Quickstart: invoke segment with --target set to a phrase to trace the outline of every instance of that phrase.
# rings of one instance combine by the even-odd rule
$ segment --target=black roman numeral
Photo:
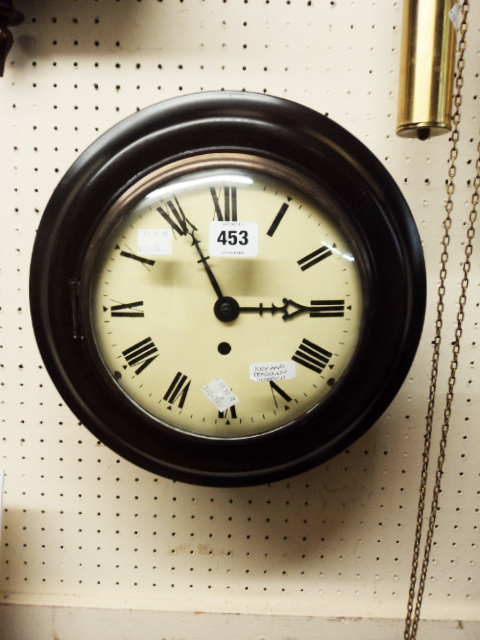
[[[137,376],[154,360],[158,357],[158,351],[151,338],[149,337],[139,342],[122,352],[122,354],[125,358],[127,365],[134,368],[139,365],[135,372]],[[128,366],[124,366],[125,370]]]
[[[221,419],[226,419],[225,425],[229,425],[230,423],[229,418],[232,419],[237,419],[236,407],[234,405],[222,413],[220,410],[218,413],[218,418]]]
[[[120,253],[121,256],[132,259],[146,265],[154,266],[155,262],[156,261],[149,259],[122,250]]]
[[[174,231],[181,235],[185,235],[187,232],[187,225],[186,218],[180,205],[176,197],[174,197],[175,202],[168,200],[165,209],[159,206],[157,210],[160,214],[170,225]],[[168,208],[172,214],[174,218],[173,220],[166,209]]]
[[[187,376],[178,371],[173,380],[163,398],[165,400],[172,405],[178,400],[178,405],[181,410],[183,408],[190,386],[191,380],[188,380]],[[167,408],[171,410],[171,406]]]
[[[332,255],[331,251],[328,247],[324,246],[309,254],[297,262],[303,272],[304,271],[328,257]]]
[[[280,209],[276,215],[267,233],[268,236],[272,237],[277,229],[284,216],[286,212],[289,207],[289,203],[283,203]],[[287,198],[290,203],[291,198],[287,196]]]
[[[214,204],[216,218],[217,216],[218,221],[237,221],[237,192],[236,187],[229,187],[225,186],[223,189],[224,195],[224,208],[223,212],[220,202],[220,199],[216,192],[215,188],[211,187],[210,190]]]
[[[321,300],[319,301],[311,301],[311,311],[309,315],[313,318],[320,317],[324,318],[327,317],[344,317],[345,307],[345,300]]]
[[[293,399],[282,389],[273,381],[269,381],[270,386],[274,403],[276,408],[279,406],[275,394],[276,393],[281,397],[286,404],[284,406],[286,412],[291,407],[287,406]]]
[[[133,318],[144,317],[144,312],[141,310],[137,310],[138,307],[143,307],[143,301],[129,303],[116,305],[111,307],[111,317],[128,317]]]
[[[292,358],[292,360],[318,373],[321,373],[329,361],[333,354],[306,339],[304,339]]]

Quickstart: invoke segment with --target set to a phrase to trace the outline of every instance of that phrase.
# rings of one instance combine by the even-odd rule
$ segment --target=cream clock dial
[[[315,199],[315,188],[295,173],[270,162],[246,156],[213,154],[176,164],[138,184],[107,217],[109,229],[100,229],[102,249],[93,265],[90,312],[95,343],[112,378],[139,407],[168,426],[208,436],[223,437],[251,436],[284,426],[311,410],[331,391],[351,361],[357,345],[362,319],[362,290],[361,267],[353,238],[344,233],[333,204]]]
[[[179,97],[140,111],[105,133],[82,154],[60,182],[47,205],[38,230],[31,265],[30,296],[34,332],[47,369],[63,398],[81,422],[102,442],[133,463],[171,479],[209,485],[235,486],[270,482],[310,469],[344,450],[374,424],[398,392],[412,362],[422,330],[425,305],[425,269],[419,236],[406,202],[390,175],[365,146],[331,120],[301,105],[269,96],[230,91]]]

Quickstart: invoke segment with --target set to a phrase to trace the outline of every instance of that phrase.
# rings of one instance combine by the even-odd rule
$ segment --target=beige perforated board
[[[15,32],[16,41],[0,84],[1,271],[0,276],[0,466],[6,470],[0,560],[0,594],[4,602],[12,602],[242,613],[401,618],[405,612],[413,542],[432,341],[449,142],[447,136],[425,142],[401,140],[395,136],[402,2],[298,0],[99,0],[23,1],[15,2],[27,19]],[[390,170],[411,206],[422,237],[428,270],[429,302],[423,341],[404,387],[378,424],[347,451],[316,470],[269,486],[241,489],[199,488],[158,478],[121,459],[94,439],[67,409],[44,371],[33,336],[28,305],[29,261],[36,228],[49,197],[60,178],[82,150],[108,128],[136,110],[175,95],[218,89],[245,90],[287,97],[325,113],[363,141]],[[475,246],[450,441],[423,613],[428,618],[479,620],[480,590],[478,562],[480,489],[479,382],[477,373],[480,248]],[[470,194],[479,131],[480,11],[472,2],[464,96],[444,342],[445,362],[449,358]],[[443,399],[446,378],[444,365],[439,391]]]

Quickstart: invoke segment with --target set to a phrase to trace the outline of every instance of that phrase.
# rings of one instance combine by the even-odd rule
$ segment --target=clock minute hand
[[[324,300],[312,301],[310,306],[300,304],[290,299],[283,298],[283,306],[277,306],[272,303],[271,307],[266,307],[261,303],[256,307],[239,307],[239,313],[257,313],[261,316],[265,313],[269,313],[273,316],[277,313],[282,313],[282,318],[284,321],[292,319],[302,314],[309,313],[311,317],[343,317],[345,306],[344,300]],[[289,307],[293,307],[294,311],[289,311]]]
[[[200,260],[197,262],[202,264],[213,287],[218,299],[223,299],[224,297],[219,285],[207,261],[209,257],[205,257],[199,245],[199,241],[195,236],[195,230],[186,232],[192,237],[192,245],[196,247],[198,254],[199,252]]]
[[[209,257],[205,257],[199,245],[199,240],[194,236],[197,229],[186,216],[177,198],[174,195],[174,201],[170,200],[166,203],[165,208],[158,206],[157,210],[164,219],[169,223],[173,230],[181,236],[189,235],[192,239],[192,244],[196,249],[200,256],[199,262],[203,265],[218,299],[224,298],[223,294],[217,281],[207,261]]]

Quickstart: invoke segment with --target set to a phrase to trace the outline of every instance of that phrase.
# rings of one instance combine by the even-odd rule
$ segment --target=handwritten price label
[[[280,362],[264,363],[252,364],[249,369],[250,379],[255,382],[287,380],[295,378],[296,374],[296,363],[290,360],[288,361]]]

